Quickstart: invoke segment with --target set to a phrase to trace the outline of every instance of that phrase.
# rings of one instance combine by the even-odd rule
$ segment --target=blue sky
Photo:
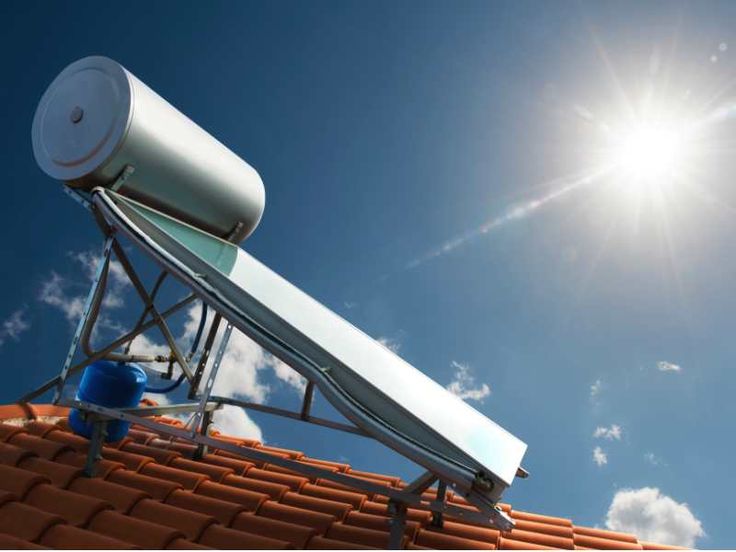
[[[517,508],[573,518],[579,524],[606,526],[709,548],[734,546],[734,532],[727,515],[736,486],[732,465],[736,413],[733,328],[736,225],[732,154],[736,136],[734,3],[699,2],[595,3],[408,2],[128,3],[122,4],[5,2],[1,10],[4,201],[0,202],[4,285],[0,297],[0,359],[5,375],[1,401],[9,402],[58,371],[71,337],[77,298],[86,292],[89,254],[102,244],[92,221],[34,164],[29,133],[35,107],[46,86],[65,65],[88,54],[113,57],[260,171],[268,193],[264,219],[243,247],[263,262],[373,336],[389,340],[406,359],[444,385],[472,391],[469,402],[530,444],[524,463],[532,478],[516,482],[504,497]],[[344,458],[358,468],[412,476],[412,467],[371,442],[253,415],[265,440],[325,458]],[[648,118],[673,120],[689,129],[666,176],[646,177],[619,168],[618,130]],[[296,404],[298,380],[242,342],[231,355],[248,369],[227,379],[241,395],[278,404]],[[131,321],[136,315],[132,294],[121,284],[122,306],[110,308],[110,320]],[[176,331],[186,335],[183,316]]]

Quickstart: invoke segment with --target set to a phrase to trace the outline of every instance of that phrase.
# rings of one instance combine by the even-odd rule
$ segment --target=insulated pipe
[[[258,173],[247,163],[171,105],[118,63],[106,57],[92,56],[76,61],[64,69],[50,85],[40,100],[33,120],[32,141],[35,159],[43,171],[75,188],[90,190],[95,186],[112,187],[121,176],[126,175],[118,192],[210,233],[237,243],[246,238],[258,225],[265,206],[265,191]]]

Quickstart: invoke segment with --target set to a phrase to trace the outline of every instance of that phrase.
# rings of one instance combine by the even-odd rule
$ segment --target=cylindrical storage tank
[[[72,63],[59,74],[42,96],[34,117],[32,132],[33,151],[38,164],[48,175],[73,187],[89,190],[97,186],[111,186],[129,165],[134,170],[118,191],[127,196],[218,236],[227,238],[236,243],[248,236],[260,221],[265,205],[265,193],[263,184],[256,170],[171,105],[118,63],[106,57],[91,56]]]
[[[139,403],[146,387],[147,377],[144,371],[138,366],[107,361],[98,361],[89,365],[85,370],[76,395],[77,400],[83,401],[110,408],[121,408],[136,407]],[[87,438],[91,438],[93,430],[93,424],[84,421],[80,410],[72,409],[69,415],[69,424],[74,432]],[[107,431],[106,442],[115,442],[125,437],[130,427],[130,423],[122,420],[114,420],[107,423]]]

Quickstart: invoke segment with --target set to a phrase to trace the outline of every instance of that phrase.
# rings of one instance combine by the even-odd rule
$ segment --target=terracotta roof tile
[[[77,549],[130,549],[135,547],[129,543],[119,540],[94,532],[69,525],[61,524],[52,527],[43,534],[40,543],[45,546],[56,549],[72,548]]]
[[[165,500],[168,495],[174,490],[183,487],[180,483],[174,482],[145,475],[128,470],[115,470],[105,480],[115,483],[144,491],[149,494],[154,498],[161,500]]]
[[[0,489],[11,493],[19,499],[23,499],[30,490],[37,485],[51,482],[49,478],[42,475],[18,468],[2,465],[0,465]]]
[[[47,484],[34,486],[25,498],[24,503],[42,510],[61,516],[66,522],[76,526],[84,526],[100,511],[113,508],[111,504],[103,500],[69,491]]]
[[[242,505],[250,511],[255,511],[268,499],[268,495],[259,492],[213,482],[207,481],[198,486],[196,493],[202,495]]]
[[[62,517],[46,512],[20,502],[7,502],[0,509],[0,533],[6,533],[27,541],[37,541],[51,526],[64,522]]]
[[[79,469],[85,465],[88,440],[71,433],[65,418],[43,418],[38,412],[65,413],[57,409],[11,407],[0,410],[13,415],[12,423],[0,423],[0,523],[8,523],[9,534],[0,533],[0,545],[20,547],[31,539],[45,546],[103,548],[133,546],[176,549],[215,548],[354,548],[387,547],[389,534],[388,499],[383,493],[368,493],[324,479],[304,477],[297,472],[268,463],[251,462],[215,448],[201,460],[192,460],[196,446],[184,440],[169,438],[138,425],[122,441],[104,446],[105,459],[97,463],[97,477],[85,478]],[[425,505],[408,509],[404,544],[406,548],[542,549],[552,547],[642,549],[670,547],[638,542],[634,535],[575,526],[568,519],[512,510],[508,504],[498,505],[516,520],[515,529],[500,536],[497,530],[447,514],[442,528],[430,527],[431,514]],[[333,472],[344,472],[379,485],[403,488],[406,484],[398,477],[352,469],[348,464],[306,457],[299,451],[262,445],[258,442],[215,434],[225,442],[258,449]],[[448,490],[447,500],[464,510],[478,511],[462,497]],[[427,501],[437,496],[434,487],[422,494]],[[182,423],[156,417],[162,423]]]
[[[238,514],[247,510],[246,506],[231,502],[182,490],[175,490],[166,498],[166,503],[184,509],[209,515],[213,517],[226,526],[229,525]]]
[[[41,457],[49,460],[53,460],[61,453],[72,449],[67,445],[49,440],[27,433],[17,433],[7,439],[6,442],[27,450],[33,451]]]
[[[688,548],[679,546],[667,545],[652,543],[645,541],[639,541],[639,544],[641,544],[644,550],[687,550]]]
[[[35,453],[19,447],[5,443],[0,443],[0,464],[15,466],[21,461],[26,458],[36,456]]]
[[[366,495],[353,491],[349,491],[331,488],[313,484],[307,483],[299,490],[302,494],[331,500],[351,504],[354,508],[359,509],[367,499]]]
[[[73,480],[82,475],[83,471],[81,469],[71,466],[36,457],[31,457],[22,460],[18,465],[25,470],[37,473],[47,477],[52,483],[65,489]]]
[[[387,549],[389,544],[389,532],[351,525],[347,525],[338,522],[333,523],[325,535],[325,537],[340,541],[349,542],[371,547]],[[401,548],[405,544],[408,539],[404,535]]]
[[[335,516],[321,512],[317,512],[293,506],[267,501],[257,510],[257,515],[270,518],[315,528],[320,534],[324,534],[330,526],[336,520]]]
[[[249,490],[255,492],[264,493],[276,500],[280,499],[283,494],[289,491],[290,487],[284,484],[261,480],[250,477],[244,477],[231,475],[225,477],[222,482],[228,485]]]
[[[312,527],[303,526],[292,523],[264,517],[249,513],[240,513],[231,524],[231,528],[245,531],[249,533],[271,538],[275,538],[289,542],[295,547],[300,549],[305,547],[308,540],[318,532]]]
[[[189,539],[197,541],[207,527],[218,521],[213,517],[205,514],[194,512],[168,504],[165,504],[155,500],[149,499],[143,499],[136,504],[129,513],[131,517],[142,519],[177,529],[183,533]]]
[[[574,534],[574,544],[591,548],[600,549],[635,549],[642,550],[642,545],[628,542],[584,535]]]
[[[46,547],[35,544],[27,541],[23,539],[6,534],[0,532],[0,549],[45,549]]]
[[[32,418],[45,417],[51,418],[56,417],[61,417],[65,418],[68,416],[70,409],[66,407],[57,406],[52,404],[40,404],[38,405],[24,405],[30,407],[33,414]]]
[[[208,476],[201,473],[184,470],[169,466],[163,466],[157,463],[148,463],[140,471],[141,474],[178,483],[180,483],[185,489],[194,490],[203,482],[209,480]]]
[[[232,437],[220,434],[220,433],[216,431],[211,434],[213,439],[222,441],[227,443],[232,444],[239,446],[250,447],[260,447],[261,445],[260,441],[255,440],[236,437]]]
[[[220,482],[225,476],[234,474],[234,470],[230,468],[182,458],[173,459],[169,466],[180,469],[192,473],[199,473],[205,475],[215,482]]]
[[[434,530],[420,529],[415,541],[419,545],[437,549],[495,549],[495,544],[445,534]]]
[[[92,531],[139,546],[143,548],[154,549],[165,548],[172,540],[185,536],[181,532],[175,529],[158,524],[127,516],[115,511],[103,511],[93,518],[88,527]]]
[[[96,478],[79,477],[73,481],[69,487],[70,491],[93,497],[97,497],[110,503],[118,511],[122,513],[127,513],[139,501],[150,496],[149,494],[140,490]]]
[[[214,548],[221,549],[282,549],[293,548],[290,543],[283,540],[271,538],[223,527],[219,525],[211,525],[204,533],[198,543]]]
[[[353,511],[348,513],[344,521],[345,525],[352,525],[382,531],[390,531],[390,518],[385,516],[370,514],[362,512]],[[421,525],[415,521],[407,520],[405,532],[412,542],[415,538],[417,533]]]
[[[207,454],[202,458],[201,462],[208,464],[232,469],[235,475],[244,475],[246,471],[255,465],[253,463],[240,459],[235,459],[213,454]]]
[[[160,464],[166,465],[173,459],[181,456],[181,454],[175,451],[159,449],[159,448],[139,444],[131,441],[120,447],[120,450],[154,458]]]
[[[166,549],[171,550],[186,550],[207,549],[211,549],[211,547],[206,546],[181,538],[179,538],[174,540],[166,546]]]
[[[293,492],[288,492],[283,495],[280,502],[283,504],[289,505],[334,515],[338,520],[342,520],[353,507],[349,503],[339,502],[312,496],[305,495]]]
[[[307,544],[306,549],[323,550],[327,550],[334,549],[332,550],[355,549],[373,549],[372,547],[360,545],[360,544],[341,541],[318,536],[313,536]]]

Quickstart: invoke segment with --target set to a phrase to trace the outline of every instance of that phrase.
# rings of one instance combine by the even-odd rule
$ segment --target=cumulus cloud
[[[453,375],[453,379],[446,387],[447,390],[462,399],[468,399],[482,402],[484,398],[490,395],[491,391],[490,387],[485,382],[477,387],[474,376],[471,373],[469,366],[452,360],[451,365],[455,371]]]
[[[600,467],[607,464],[608,460],[607,455],[600,446],[596,446],[593,451],[592,457],[595,464]]]
[[[398,354],[401,347],[401,343],[398,339],[383,336],[376,339],[378,342],[393,352]]]
[[[622,489],[615,494],[607,513],[606,526],[611,530],[636,534],[641,540],[659,543],[684,546],[688,548],[695,547],[696,539],[705,535],[701,521],[696,518],[686,503],[679,503],[656,488],[644,487],[637,489]]]
[[[215,411],[213,418],[213,426],[224,434],[232,436],[258,440],[263,442],[263,436],[260,428],[247,414],[242,408],[226,405],[220,410]]]
[[[22,308],[14,312],[4,320],[0,326],[0,347],[4,344],[7,339],[11,339],[15,341],[19,340],[21,334],[30,328],[30,323],[26,317],[26,308]]]
[[[619,425],[613,424],[609,427],[600,426],[596,428],[593,434],[593,438],[603,438],[609,440],[620,440],[622,433],[622,429]]]
[[[664,372],[674,372],[676,373],[682,370],[681,366],[667,361],[658,361],[657,364],[657,370]]]
[[[591,385],[590,390],[590,396],[594,398],[598,396],[602,389],[603,385],[602,380],[598,379]]]

